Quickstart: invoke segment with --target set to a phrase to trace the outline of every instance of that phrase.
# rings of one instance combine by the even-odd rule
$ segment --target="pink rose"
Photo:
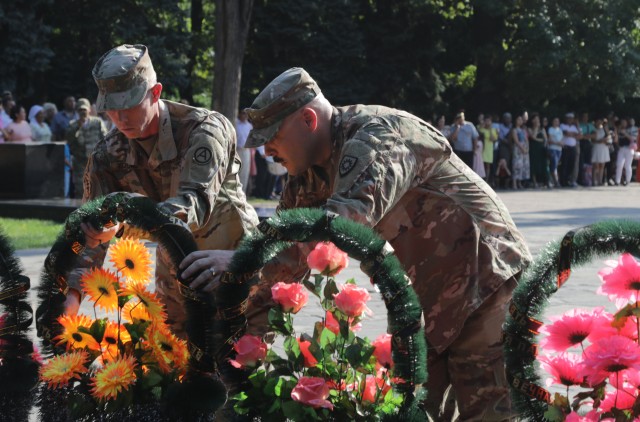
[[[303,404],[316,408],[327,408],[333,411],[333,404],[327,400],[330,392],[329,386],[323,378],[315,377],[301,377],[298,381],[297,385],[292,390],[291,395],[292,399]]]
[[[331,312],[327,312],[326,314],[325,327],[335,334],[338,334],[340,329],[339,322]],[[349,323],[351,331],[356,332],[360,330],[362,326],[362,323],[353,324],[353,318],[349,318]]]
[[[385,367],[391,368],[393,367],[393,363],[391,351],[391,342],[392,336],[389,334],[383,334],[375,338],[377,339],[371,343],[375,348],[373,354],[376,358],[379,364]]]
[[[289,283],[279,282],[271,287],[273,300],[282,307],[283,312],[297,313],[308,301],[308,293],[306,289],[302,284],[296,283]]]
[[[233,347],[236,353],[236,359],[229,361],[231,365],[237,368],[249,368],[254,367],[265,359],[267,352],[267,346],[259,337],[247,334],[246,334],[236,342]]]
[[[360,288],[353,284],[346,284],[341,286],[341,291],[334,296],[336,307],[348,316],[353,317],[360,316],[364,311],[371,312],[366,305],[366,302],[371,298],[368,292],[365,288]]]
[[[306,341],[299,339],[297,339],[301,352],[304,358],[304,367],[310,368],[316,366],[318,362],[317,360],[309,350],[311,343],[310,341]]]
[[[391,387],[389,384],[385,383],[386,380],[372,376],[367,376],[366,378],[365,385],[362,397],[362,402],[367,401],[372,403],[376,403],[376,396],[379,399],[384,398],[384,397]]]
[[[348,255],[339,249],[331,242],[322,242],[317,244],[313,251],[307,256],[307,263],[310,268],[320,271],[323,275],[332,276],[336,275],[348,266]]]

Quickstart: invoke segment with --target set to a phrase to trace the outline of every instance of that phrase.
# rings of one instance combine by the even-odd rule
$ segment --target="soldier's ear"
[[[318,122],[318,117],[316,112],[312,108],[306,107],[305,107],[302,112],[302,116],[305,123],[313,133],[317,128]]]
[[[163,87],[161,83],[157,82],[150,90],[152,94],[152,103],[156,103],[160,98],[162,90]]]

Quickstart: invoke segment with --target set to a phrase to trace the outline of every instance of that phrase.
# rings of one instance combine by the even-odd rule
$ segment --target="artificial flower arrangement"
[[[94,268],[82,277],[81,282],[85,299],[93,303],[94,318],[84,315],[62,315],[57,319],[63,329],[62,333],[52,340],[59,347],[64,347],[66,351],[54,357],[44,364],[40,371],[40,378],[48,387],[68,393],[69,408],[72,418],[98,411],[110,412],[123,409],[132,404],[157,403],[171,386],[180,380],[187,370],[189,356],[186,343],[173,334],[165,322],[166,316],[163,306],[155,293],[147,289],[152,274],[150,253],[139,240],[123,239],[112,245],[109,250],[111,262],[115,265],[115,272],[100,268]],[[108,317],[98,318],[97,308],[106,312]]]
[[[357,287],[353,278],[338,288],[334,277],[348,265],[348,255],[329,242],[322,242],[317,245],[307,258],[308,267],[321,273],[306,278],[303,283],[276,283],[271,290],[273,299],[278,306],[269,311],[269,329],[283,338],[284,358],[260,338],[247,334],[235,343],[236,358],[230,362],[233,366],[250,371],[248,387],[234,397],[236,413],[260,418],[263,421],[302,420],[381,420],[386,416],[394,414],[402,404],[404,398],[393,390],[394,383],[403,381],[394,378],[391,350],[391,334],[382,334],[373,342],[356,334],[365,315],[370,312],[366,305],[370,297],[366,289]],[[308,303],[309,291],[319,299],[324,313],[322,320],[315,323],[312,333],[295,333],[292,318]]]
[[[640,421],[640,264],[630,253],[624,253],[615,261],[607,261],[607,266],[598,273],[602,283],[598,290],[599,294],[606,295],[615,305],[618,311],[613,314],[606,312],[603,307],[590,310],[574,309],[558,317],[553,317],[550,324],[542,327],[540,332],[546,335],[540,343],[543,354],[537,358],[542,367],[550,376],[547,383],[559,386],[567,393],[555,393],[544,416],[547,421],[589,422],[594,421]]]

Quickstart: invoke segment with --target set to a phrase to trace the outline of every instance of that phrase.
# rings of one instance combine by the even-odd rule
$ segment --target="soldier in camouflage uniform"
[[[80,98],[77,102],[76,109],[79,119],[71,121],[66,133],[66,140],[73,158],[72,167],[73,181],[75,189],[75,197],[83,197],[83,179],[84,171],[90,155],[98,142],[106,135],[107,130],[102,119],[89,115],[91,106],[88,100],[84,98]]]
[[[454,154],[449,143],[435,128],[409,113],[384,107],[359,105],[335,108],[325,99],[316,83],[302,68],[292,68],[280,75],[261,92],[247,111],[253,126],[245,147],[265,146],[266,153],[285,166],[290,174],[280,205],[281,209],[300,207],[322,207],[373,228],[391,244],[411,279],[424,311],[426,337],[429,345],[428,364],[429,373],[427,409],[434,420],[453,420],[451,409],[444,409],[445,391],[450,388],[458,407],[460,421],[503,421],[512,417],[502,354],[501,330],[507,306],[518,277],[531,259],[528,249],[504,205],[492,189]],[[254,295],[251,324],[254,329],[270,305],[268,287],[263,285],[261,294]]]
[[[244,234],[254,228],[258,221],[255,211],[246,201],[238,176],[240,161],[235,151],[236,137],[233,125],[219,113],[159,99],[163,86],[158,82],[146,47],[142,45],[122,45],[107,52],[94,66],[93,75],[99,90],[97,101],[98,111],[105,111],[116,125],[96,146],[89,160],[84,176],[84,202],[101,196],[120,191],[138,193],[153,199],[169,212],[188,224],[200,249],[234,250]],[[185,337],[185,315],[176,277],[165,250],[158,246],[156,269],[156,290],[166,307],[169,323],[176,334]],[[89,246],[83,254],[79,268],[68,277],[72,293],[67,296],[67,313],[77,310],[80,297],[79,277],[86,268],[102,265],[109,240],[120,229],[116,227],[100,230],[83,223]],[[204,281],[210,281],[216,274],[209,267]],[[197,282],[202,288],[203,280],[198,277],[191,285]],[[133,231],[125,228],[125,236]]]

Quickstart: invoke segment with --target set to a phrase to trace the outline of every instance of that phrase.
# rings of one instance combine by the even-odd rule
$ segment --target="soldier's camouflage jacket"
[[[255,211],[247,202],[238,179],[240,162],[235,149],[236,135],[232,124],[221,114],[168,101],[160,100],[160,109],[158,138],[149,158],[136,140],[128,140],[118,129],[113,129],[97,145],[91,156],[84,175],[84,202],[114,192],[122,191],[138,193],[152,198],[174,215],[188,224],[200,249],[235,249],[243,235],[254,227],[258,221]],[[83,253],[79,269],[69,276],[70,287],[78,288],[78,277],[83,268],[101,265],[104,258],[104,245]],[[128,227],[125,235],[133,233]]]
[[[523,238],[516,228],[505,206],[491,188],[455,155],[446,139],[433,127],[416,117],[401,111],[383,107],[358,105],[334,109],[332,120],[334,147],[332,157],[325,163],[289,180],[282,197],[280,209],[323,206],[330,210],[371,227],[390,243],[411,279],[423,307],[428,342],[441,353],[456,337],[468,316],[505,281],[523,270],[532,259]]]

